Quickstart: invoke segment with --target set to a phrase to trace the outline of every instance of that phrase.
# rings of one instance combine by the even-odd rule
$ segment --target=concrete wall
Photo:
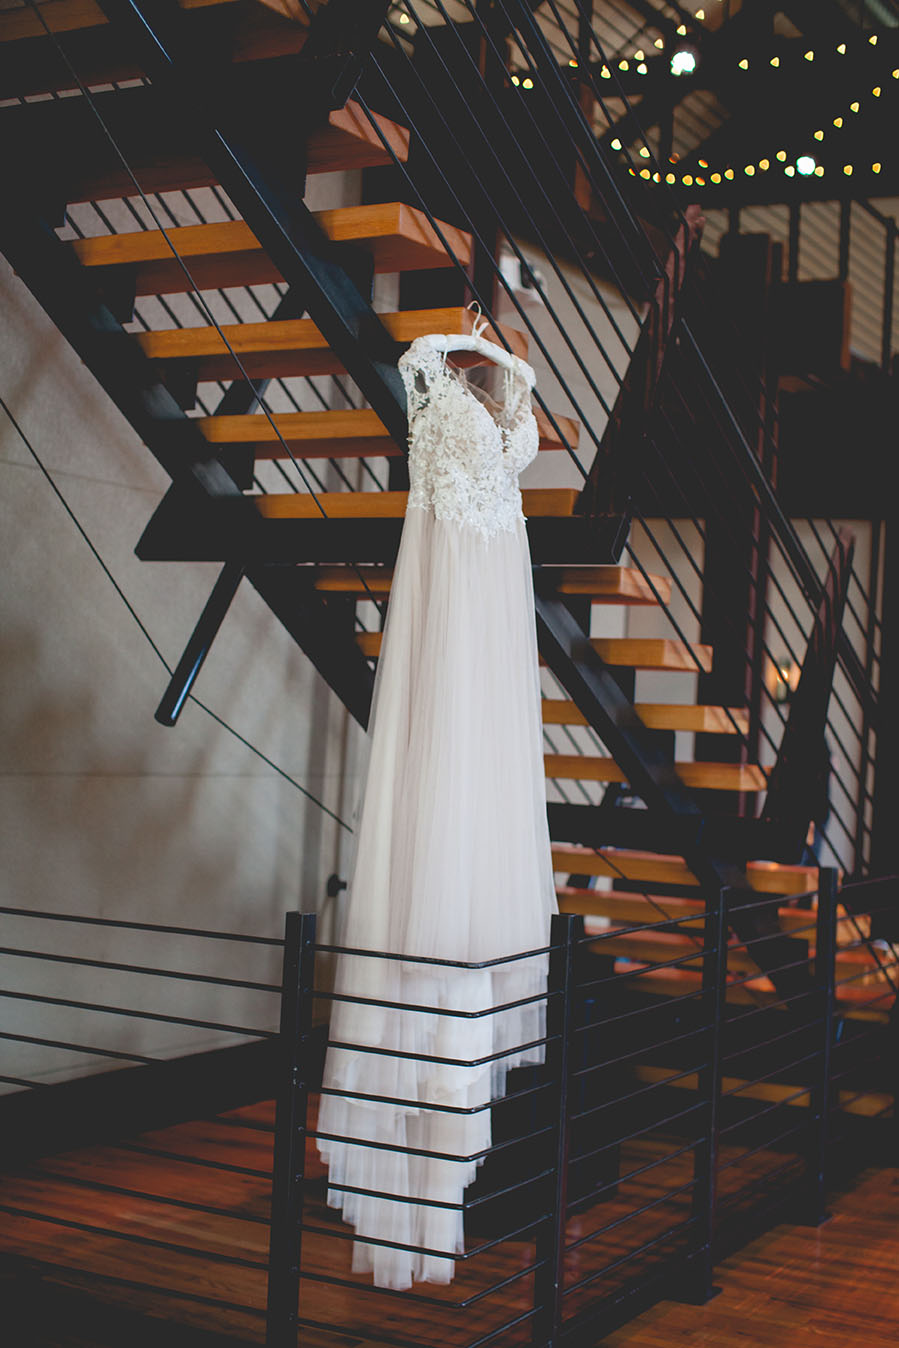
[[[0,903],[16,907],[278,935],[287,909],[323,910],[326,879],[336,869],[345,875],[350,834],[195,705],[187,705],[176,729],[157,726],[152,715],[166,684],[166,672],[7,419],[0,410],[0,461],[3,552],[0,717]],[[3,262],[0,274],[0,392],[168,662],[176,662],[219,570],[213,565],[141,564],[132,549],[169,481],[24,287]],[[362,733],[255,592],[242,587],[197,685],[199,698],[342,818],[352,819]],[[275,999],[263,995],[5,957],[2,986],[262,1027],[276,1023]],[[278,954],[184,938],[159,938],[22,918],[4,918],[4,945],[264,980],[278,974]],[[0,1019],[7,1030],[162,1057],[226,1043],[225,1037],[203,1031],[0,999]],[[49,1081],[108,1067],[110,1062],[56,1049],[0,1041],[0,1074]]]

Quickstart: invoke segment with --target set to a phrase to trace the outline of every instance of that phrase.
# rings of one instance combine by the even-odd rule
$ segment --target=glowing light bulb
[[[651,177],[650,169],[645,168],[640,170],[640,174],[641,178],[648,179]]]
[[[759,167],[761,171],[767,171],[770,167],[770,162],[767,158],[763,158],[763,159],[759,161]]]
[[[825,135],[824,131],[819,129],[814,132],[814,138],[819,141],[823,140]]]
[[[702,177],[697,176],[695,180],[696,184],[702,186],[706,185],[706,180]]]
[[[571,58],[568,62],[569,68],[578,68],[578,63],[577,59]]]
[[[746,165],[744,171],[747,176],[754,176],[756,170],[754,164]]]
[[[690,75],[695,71],[697,62],[695,53],[691,50],[685,48],[673,52],[670,61],[670,68],[672,75],[677,76]]]
[[[815,55],[814,50],[810,49],[804,53],[804,59],[810,62],[814,60]]]
[[[846,43],[840,43],[836,49],[839,54],[846,54]]]
[[[687,30],[686,25],[682,24],[677,27],[676,31],[679,36],[687,36]]]
[[[642,146],[639,150],[640,156],[644,158],[650,158],[650,151],[647,146]]]
[[[812,176],[816,167],[816,161],[812,156],[806,155],[802,155],[797,158],[796,165],[797,172],[802,176]]]
[[[880,97],[882,92],[881,86],[875,86],[872,90],[872,95],[875,97]]]
[[[868,40],[870,45],[876,46],[878,41],[878,34],[872,34]]]
[[[637,61],[645,61],[645,52],[641,49],[634,53],[634,59]]]
[[[791,165],[786,165],[784,171],[786,176],[792,177],[795,176],[795,168]]]
[[[655,40],[654,45],[657,49],[662,50],[664,49],[664,40],[660,37]]]
[[[648,69],[647,65],[642,61],[637,67],[637,73],[641,75],[645,75],[648,73]]]
[[[778,56],[775,56],[770,59],[770,66],[777,68],[780,64],[780,60]]]
[[[716,172],[711,174],[711,182],[715,184],[720,184],[722,180],[721,174]]]
[[[860,106],[860,102],[856,101],[850,104],[850,108],[853,113],[858,113]]]
[[[838,117],[834,119],[833,124],[835,127],[840,128],[843,126],[843,117]]]
[[[729,168],[725,170],[724,175],[725,179],[729,180],[733,180],[735,175],[733,168]]]
[[[613,150],[620,151],[622,148],[622,143],[619,138],[614,138],[610,143],[610,145]]]
[[[529,90],[534,87],[532,78],[528,77],[522,81],[522,87]]]
[[[514,86],[520,86],[520,80],[517,75],[512,75],[511,81]]]
[[[879,162],[872,163],[872,172],[876,174],[880,173],[883,165]]]
[[[846,176],[852,176],[853,172],[853,167],[851,164],[843,165],[843,171]]]
[[[823,166],[819,165],[815,169],[815,176],[823,177],[825,171]]]
[[[708,161],[700,157],[697,161],[700,167],[707,168],[709,167]]]
[[[652,174],[652,180],[657,183],[660,182],[660,175],[657,171]]]
[[[776,153],[776,157],[778,161],[783,162],[787,159],[786,150],[780,150]]]
[[[399,20],[400,24],[406,25],[410,23],[410,18],[408,14],[404,13],[400,15]]]
[[[689,186],[693,185],[693,177],[688,174],[683,177],[682,181],[684,185]]]
[[[606,79],[611,78],[611,73],[607,65],[603,65],[600,72],[601,78]]]
[[[624,60],[619,61],[618,66],[620,70],[625,71],[629,70],[629,63],[626,59],[622,59]]]
[[[698,21],[702,21],[706,18],[704,9],[699,8],[696,12],[695,17]]]
[[[666,174],[665,180],[667,184],[672,184],[676,182],[676,175],[670,172]]]
[[[748,70],[749,66],[749,62],[747,58],[743,58],[738,64],[740,69],[744,70]]]
[[[893,79],[899,79],[899,67],[891,72]]]

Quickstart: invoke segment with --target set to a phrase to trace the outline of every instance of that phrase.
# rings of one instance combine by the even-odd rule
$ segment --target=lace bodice
[[[531,404],[530,387],[522,372],[504,371],[504,397],[501,406],[466,381],[465,376],[448,366],[444,356],[424,339],[416,339],[399,361],[408,403],[410,489],[407,509],[431,509],[436,518],[474,527],[487,536],[514,529],[523,517],[518,476],[539,450],[539,433]]]

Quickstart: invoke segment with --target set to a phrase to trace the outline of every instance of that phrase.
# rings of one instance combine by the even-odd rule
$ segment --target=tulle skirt
[[[495,960],[546,946],[555,899],[545,801],[540,694],[531,569],[524,524],[488,537],[469,526],[438,520],[430,510],[411,508],[406,515],[375,686],[368,762],[355,858],[340,939],[345,946],[465,963]],[[344,954],[338,958],[324,1088],[347,1094],[322,1094],[319,1148],[329,1167],[329,1201],[356,1230],[352,1268],[373,1274],[377,1285],[406,1289],[415,1280],[449,1282],[464,1241],[461,1201],[490,1142],[490,1099],[500,1095],[511,1067],[542,1062],[546,955],[475,969]],[[534,1002],[483,1016],[469,1014],[529,998]],[[365,999],[397,1003],[392,1009],[367,1005]]]

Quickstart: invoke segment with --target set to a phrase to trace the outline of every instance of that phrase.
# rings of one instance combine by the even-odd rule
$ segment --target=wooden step
[[[71,246],[82,265],[93,268],[135,268],[136,295],[185,292],[193,288],[205,289],[280,282],[283,278],[246,223],[237,221],[176,227],[166,231],[148,230],[98,236],[73,241]],[[423,212],[399,202],[330,209],[313,213],[317,223],[333,243],[352,243],[371,253],[377,272],[396,272],[453,266],[448,250]],[[152,355],[170,358],[215,357],[225,348],[216,328],[199,327],[147,335],[160,337],[160,346]],[[226,331],[243,327],[273,330],[266,339],[275,342],[273,350],[282,350],[286,340],[300,342],[304,348],[322,339],[309,320],[292,323],[229,325]],[[439,226],[451,250],[464,265],[471,259],[471,235],[443,223]],[[262,333],[247,334],[248,350],[269,349],[258,345]],[[192,281],[171,251],[173,247],[184,263]],[[184,341],[183,349],[178,346],[177,337]]]
[[[643,582],[640,572],[633,568],[614,566],[545,568],[542,573],[554,575],[559,593],[590,597],[596,604],[642,604],[648,600],[632,597],[638,593]],[[378,587],[377,593],[389,595],[393,571],[385,568],[361,569],[367,583],[363,585],[355,568],[345,567],[319,568],[315,587],[321,591],[366,597],[372,582]],[[559,707],[572,707],[582,719],[571,724],[586,724],[585,720],[573,703],[557,700]],[[659,577],[654,577],[661,587],[670,584]]]
[[[645,968],[639,974],[638,986],[641,993],[668,998],[701,993],[702,977],[699,972],[680,968],[659,969]],[[885,997],[871,1005],[872,991],[866,988],[856,988],[854,984],[844,984],[836,990],[840,1013],[846,1019],[888,1025],[893,997]],[[726,999],[729,1005],[756,1006],[779,1001],[779,996],[768,978],[759,978],[747,983],[727,986]],[[639,962],[622,960],[616,967],[616,972],[624,974],[642,969]]]
[[[97,0],[38,0],[39,16],[29,4],[21,8],[4,10],[0,15],[0,42],[11,42],[46,36],[47,27],[52,33],[59,34],[103,26],[109,21]],[[236,0],[177,0],[179,7],[186,11],[230,5]],[[266,11],[257,6],[260,19]]]
[[[195,422],[209,443],[252,445],[257,459],[277,459],[289,457],[285,442],[294,456],[306,458],[326,457],[397,456],[402,452],[374,411],[367,409],[344,409],[327,411],[274,414],[273,422],[259,412],[246,415],[198,417]],[[539,409],[537,415],[541,450],[561,449],[563,445],[555,429]],[[560,430],[572,447],[577,444],[578,424],[570,418],[556,417]]]
[[[376,113],[375,120],[393,155],[386,149],[380,136],[358,104],[351,101],[330,113],[325,124],[311,132],[306,144],[307,173],[341,172],[393,164],[393,156],[403,163],[409,156],[409,130]],[[128,144],[130,167],[145,194],[214,186],[218,180],[200,154],[189,146],[171,146],[164,133],[156,142],[146,135],[133,150]],[[108,152],[97,159],[98,150],[92,148],[93,166],[74,173],[68,193],[70,201],[97,201],[135,194],[133,179]],[[416,265],[432,267],[447,264],[431,260],[436,256],[430,229],[413,233],[414,254],[421,259]],[[245,284],[243,280],[203,281],[206,286]],[[389,207],[373,207],[378,212],[389,214]],[[389,255],[389,244],[385,242],[384,255]],[[47,126],[58,125],[46,117]],[[146,92],[128,89],[125,94]],[[369,208],[353,207],[346,210],[365,210]],[[187,230],[207,226],[185,226]]]
[[[635,709],[646,726],[653,729],[715,733],[748,733],[749,713],[743,709],[687,704],[659,704],[637,703]],[[587,725],[587,719],[574,702],[566,699],[548,698],[543,701],[543,724],[568,725]]]
[[[684,927],[702,929],[704,925],[705,904],[697,899],[560,886],[556,891],[560,911],[586,917],[604,918],[616,923],[635,924],[673,921]],[[783,933],[803,937],[814,948],[816,917],[815,910],[786,905],[778,908],[778,921]],[[870,918],[865,915],[852,919],[842,905],[838,905],[837,926],[837,945],[842,947],[870,935]]]
[[[525,514],[569,514],[571,509],[566,509],[565,489],[522,492]],[[603,646],[613,656],[617,655],[616,647],[619,641],[628,654],[632,654],[634,643],[628,639],[603,639]],[[667,650],[659,649],[656,653],[659,663],[654,665],[642,665],[641,668],[681,670],[682,666],[677,660],[671,664],[660,663],[667,656]],[[283,497],[271,495],[256,498],[261,512],[269,516],[272,512],[268,502],[280,502]],[[396,506],[390,501],[378,502],[385,514],[399,513],[399,501]],[[378,493],[378,497],[393,497],[402,498],[401,502],[404,508],[405,493]],[[306,501],[305,497],[294,496],[285,498],[285,504],[289,510],[291,500]],[[624,666],[628,662],[622,658],[612,658],[607,663]],[[666,648],[677,643],[661,641],[654,643],[659,648]],[[371,495],[367,493],[345,493],[340,495],[354,497]],[[542,507],[536,510],[528,508],[528,502],[535,504],[540,501]],[[304,512],[312,516],[312,511],[305,505]],[[597,780],[614,780],[610,778],[597,778]],[[712,648],[702,648],[710,653]],[[576,497],[577,493],[572,491],[571,495]],[[586,758],[581,758],[581,762],[587,762]],[[542,498],[549,498],[544,502]]]
[[[668,932],[645,931],[604,935],[589,947],[596,953],[643,964],[661,964],[687,956],[694,952],[694,957],[677,967],[686,969],[701,968],[703,959],[702,938]],[[730,976],[753,975],[762,976],[758,964],[738,943],[728,950],[727,966]]]
[[[265,518],[280,519],[349,519],[403,518],[408,494],[404,491],[384,491],[380,492],[353,492],[319,493],[315,499],[310,495],[293,493],[285,494],[275,493],[253,497],[259,511]],[[549,517],[557,518],[570,516],[579,493],[576,489],[563,488],[559,489],[527,489],[522,492],[523,511],[526,516]],[[317,499],[324,511],[324,516],[316,504]],[[367,634],[380,638],[380,633]]]
[[[238,356],[246,374],[257,379],[338,374],[345,370],[311,319],[230,324],[222,326],[221,333],[214,327],[171,329],[136,334],[134,339],[148,358],[170,361],[186,360],[195,364],[198,380],[230,380],[241,376],[231,352]],[[470,333],[477,316],[465,308],[405,311],[378,315],[381,322],[396,343],[407,344],[426,333]],[[517,356],[527,358],[528,338],[519,330],[501,324],[498,331],[490,327],[485,334],[495,342],[500,334]],[[473,352],[458,352],[451,363],[466,366],[486,363],[486,359]]]
[[[699,883],[682,858],[665,854],[613,848],[594,849],[571,846],[553,846],[554,871],[561,873],[619,878],[652,885],[694,886]],[[750,887],[761,893],[795,895],[812,893],[817,885],[817,870],[813,867],[766,862],[750,861],[746,869]]]
[[[658,638],[593,638],[590,645],[608,665],[629,667],[642,670],[660,670],[696,672],[700,669],[704,672],[711,672],[714,651],[711,646],[696,644],[691,647],[677,640]]]
[[[698,762],[676,762],[675,769],[682,782],[690,788],[747,792],[763,791],[766,786],[766,775],[759,766],[751,764]],[[595,755],[550,753],[544,756],[546,776],[553,779],[605,782],[626,782],[625,775],[614,759]]]

